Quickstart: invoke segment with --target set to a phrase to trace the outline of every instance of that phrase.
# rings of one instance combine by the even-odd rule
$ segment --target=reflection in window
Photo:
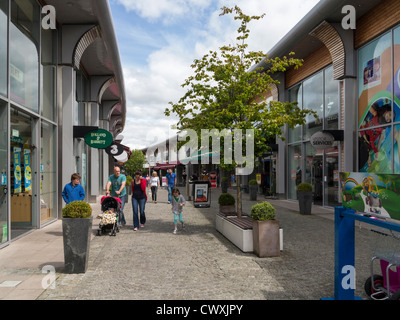
[[[40,187],[41,205],[40,214],[41,212],[41,223],[57,217],[56,206],[56,160],[56,141],[55,127],[42,121],[41,136],[41,163],[40,167],[41,181]]]
[[[322,122],[324,109],[323,96],[323,74],[324,73],[320,72],[303,82],[303,108],[306,109],[313,110],[317,113],[318,119],[317,119],[312,115],[306,116],[306,124],[304,127],[304,135],[303,139],[306,140],[310,138],[314,133],[322,130]]]
[[[39,69],[39,41],[38,43],[40,26],[40,7],[35,0],[29,0],[21,1],[11,0],[10,45],[10,94],[12,100],[20,104],[37,112],[39,97],[38,91]]]
[[[338,84],[333,78],[333,68],[326,69],[324,74],[325,80],[325,116],[325,129],[332,130],[337,130],[338,128],[339,101]]]
[[[8,1],[0,1],[0,94],[6,96],[7,96],[7,11],[8,13],[7,5]]]
[[[296,102],[298,103],[298,107],[301,108],[302,106],[302,85],[300,84],[289,90],[289,102]],[[290,142],[295,142],[301,140],[301,127],[302,126],[298,125],[293,129],[289,129],[288,136],[289,143]]]

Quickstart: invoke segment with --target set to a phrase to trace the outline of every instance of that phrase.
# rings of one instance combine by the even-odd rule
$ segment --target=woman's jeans
[[[138,207],[140,211],[140,224],[145,224],[146,220],[145,214],[144,209],[145,211],[145,204],[146,200],[145,198],[141,199],[138,200],[138,199],[132,197],[133,216],[134,228],[139,228],[139,224]]]
[[[152,198],[153,201],[157,201],[157,191],[158,187],[156,186],[151,186],[151,190]]]

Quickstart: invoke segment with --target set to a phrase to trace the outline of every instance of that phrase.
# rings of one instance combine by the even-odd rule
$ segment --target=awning
[[[160,170],[160,169],[164,170],[169,169],[173,169],[178,165],[181,163],[178,161],[176,163],[172,164],[168,163],[164,163],[160,164],[161,163],[156,163],[156,165],[155,166],[151,166],[150,169],[156,170]]]

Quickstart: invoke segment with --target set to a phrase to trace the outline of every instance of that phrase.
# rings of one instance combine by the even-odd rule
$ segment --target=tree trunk
[[[237,217],[241,218],[242,216],[242,200],[241,183],[241,177],[240,175],[236,175],[237,193]]]

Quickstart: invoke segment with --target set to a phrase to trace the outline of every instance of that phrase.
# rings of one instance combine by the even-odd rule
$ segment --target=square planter
[[[311,213],[313,198],[313,192],[311,191],[297,191],[297,196],[299,203],[299,209],[300,213],[306,215],[310,215]]]
[[[275,257],[280,255],[280,248],[281,250],[280,242],[280,238],[281,234],[278,220],[267,220],[265,221],[253,220],[253,244],[254,252],[260,257]]]
[[[92,228],[92,218],[63,218],[62,221],[64,251],[65,267],[65,273],[85,273],[87,269]]]

